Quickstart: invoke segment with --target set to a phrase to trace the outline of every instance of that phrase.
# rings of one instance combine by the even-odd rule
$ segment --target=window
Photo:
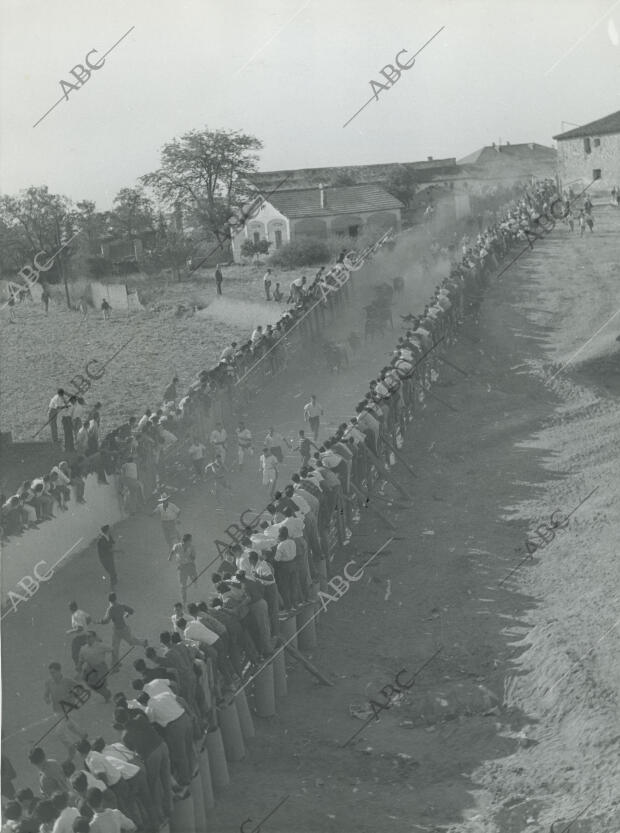
[[[253,242],[256,244],[260,242],[260,233],[258,232],[254,232],[253,235]]]
[[[280,230],[276,230],[274,234],[275,238],[275,245],[276,249],[277,249],[281,248],[282,244],[282,231]]]
[[[584,150],[585,154],[590,154],[591,152],[591,142],[589,137],[585,137],[583,141],[584,143]]]
[[[354,238],[356,238],[358,235],[359,226],[355,225],[353,226],[349,226],[348,229],[348,233],[349,237]]]
[[[592,177],[594,180],[601,179],[601,169],[593,169],[592,173]]]
[[[600,147],[601,142],[600,139],[601,138],[595,138],[593,141],[594,148],[595,147]]]

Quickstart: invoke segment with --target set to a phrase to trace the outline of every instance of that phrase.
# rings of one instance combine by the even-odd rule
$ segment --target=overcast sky
[[[432,0],[382,0],[138,0],[4,0],[0,8],[0,184],[3,194],[41,184],[74,200],[93,199],[100,210],[109,208],[119,188],[136,185],[137,177],[158,167],[161,145],[193,128],[238,129],[258,137],[264,142],[260,170],[421,160],[428,156],[460,158],[493,141],[548,143],[565,122],[582,124],[620,109],[620,0]],[[384,81],[379,71],[403,49],[403,63],[443,26],[441,33],[418,55],[414,66],[343,129],[343,124],[372,96],[370,80]],[[59,80],[74,81],[69,71],[92,50],[92,64],[133,26],[133,31],[106,57],[105,64],[33,129],[33,125],[63,94]]]

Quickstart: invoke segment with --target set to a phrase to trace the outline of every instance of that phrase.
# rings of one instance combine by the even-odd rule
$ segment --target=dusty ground
[[[217,299],[212,270],[197,270],[195,279],[181,283],[146,280],[138,291],[144,302],[145,312],[128,313],[113,310],[111,320],[103,322],[100,311],[90,309],[85,319],[78,311],[68,311],[62,286],[52,288],[53,299],[47,318],[41,305],[26,302],[15,307],[17,324],[10,324],[8,307],[0,313],[0,427],[12,431],[14,440],[28,441],[46,423],[48,402],[58,386],[73,390],[70,383],[76,374],[85,375],[84,365],[93,358],[103,363],[112,358],[105,375],[95,383],[86,396],[89,403],[99,400],[105,404],[102,429],[108,430],[126,420],[129,408],[143,409],[157,402],[175,372],[180,377],[181,390],[187,387],[199,371],[213,366],[230,340],[247,338],[256,324],[275,323],[287,308],[286,303],[265,302],[262,279],[266,266],[224,267],[223,297]],[[299,274],[314,275],[316,268],[279,272],[276,278],[286,294],[291,281]],[[206,305],[207,309],[197,314],[175,315],[178,303],[190,308],[193,304]],[[49,430],[45,426],[35,439],[49,440]],[[115,352],[126,343],[125,348],[113,359]],[[79,294],[71,287],[73,299]]]
[[[616,311],[620,213],[600,210],[595,235],[580,239],[561,227],[524,256],[487,292],[478,327],[470,318],[446,356],[469,376],[445,364],[433,393],[419,412],[402,452],[418,476],[414,480],[400,464],[393,472],[411,493],[412,508],[387,510],[398,525],[394,538],[357,583],[319,619],[319,645],[310,658],[335,682],[333,688],[320,687],[301,669],[290,669],[289,696],[278,704],[278,717],[259,721],[245,761],[231,766],[232,784],[220,797],[208,831],[235,831],[250,815],[256,824],[287,794],[290,798],[262,827],[275,833],[354,833],[434,831],[457,833],[515,833],[564,829],[574,819],[570,833],[616,833],[620,830],[618,604],[620,572],[615,546],[620,526],[616,461],[619,436],[617,413],[620,315],[596,333]],[[39,694],[47,663],[58,656],[69,666],[63,639],[68,601],[73,597],[96,615],[104,606],[105,588],[91,550],[70,563],[59,577],[2,623],[6,749],[27,781],[26,750],[49,726]],[[136,518],[119,525],[117,535],[126,553],[120,567],[122,600],[136,606],[134,631],[155,638],[178,594],[156,521]],[[301,404],[316,389],[332,424],[351,412],[371,368],[379,368],[391,339],[364,346],[345,375],[329,377],[312,368],[283,384],[275,421],[288,434],[300,426]],[[235,478],[233,499],[219,505],[199,490],[178,495],[187,527],[202,545],[204,563],[214,555],[209,543],[242,508],[261,504],[257,473]],[[362,724],[348,713],[350,704],[363,705],[404,667],[414,674],[441,646],[442,652],[420,673],[410,693],[345,748],[341,746]],[[596,486],[598,490],[571,516],[568,527],[505,582],[507,573],[520,562],[524,537],[559,508],[567,515]],[[350,557],[363,564],[390,536],[368,511],[348,547],[331,566],[336,573]],[[101,730],[110,738],[108,707],[90,701],[80,718],[93,735]],[[258,437],[272,419],[274,396],[264,395],[246,418]],[[117,690],[128,686],[130,657],[116,680]],[[44,744],[52,753],[59,748],[49,737]],[[587,348],[561,369],[592,336]],[[207,592],[206,576],[197,597]]]

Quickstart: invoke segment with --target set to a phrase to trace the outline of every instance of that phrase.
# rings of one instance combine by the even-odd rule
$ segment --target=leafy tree
[[[144,184],[153,188],[163,203],[169,206],[180,205],[195,218],[206,234],[221,243],[230,240],[229,221],[234,208],[243,204],[252,190],[247,178],[256,171],[257,156],[255,152],[262,148],[262,142],[255,137],[235,131],[211,130],[206,128],[201,131],[193,130],[165,145],[162,151],[160,169],[140,178]]]
[[[100,239],[108,233],[110,225],[110,216],[109,212],[97,212],[95,202],[87,200],[82,200],[76,204],[75,217],[75,221],[77,228],[81,231],[88,243],[89,249],[93,254],[98,247]]]
[[[111,232],[123,238],[136,237],[142,233],[152,230],[154,226],[153,217],[153,203],[145,193],[143,188],[140,186],[132,188],[122,188],[114,199],[114,208],[110,216]]]
[[[405,165],[399,165],[391,170],[385,183],[385,189],[404,204],[405,208],[409,208],[417,189],[415,170]]]
[[[37,186],[21,191],[17,197],[7,195],[0,197],[0,239],[2,243],[2,268],[20,268],[31,261],[37,253],[44,252],[49,256],[54,255],[65,240],[73,237],[75,220],[71,200],[61,195],[51,194],[46,186]],[[53,267],[46,273],[46,280],[53,282],[62,272],[64,266],[77,249],[77,242],[65,248],[55,259]]]
[[[179,229],[177,223],[169,223],[160,210],[156,226],[155,247],[145,255],[143,265],[147,271],[152,272],[167,268],[171,269],[175,280],[180,281],[182,268],[194,252],[195,247],[193,242]]]

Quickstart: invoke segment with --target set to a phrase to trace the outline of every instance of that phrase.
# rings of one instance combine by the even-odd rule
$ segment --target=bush
[[[87,261],[87,266],[92,277],[96,280],[111,274],[112,270],[112,264],[105,258],[101,256],[96,256],[94,257],[89,257]]]
[[[249,240],[244,241],[241,247],[241,252],[242,256],[251,258],[256,257],[262,254],[268,254],[269,249],[272,244],[270,241],[264,239],[256,242]]]
[[[291,268],[324,264],[330,260],[330,250],[325,242],[311,238],[303,238],[284,245],[269,258],[269,265],[282,268]]]

